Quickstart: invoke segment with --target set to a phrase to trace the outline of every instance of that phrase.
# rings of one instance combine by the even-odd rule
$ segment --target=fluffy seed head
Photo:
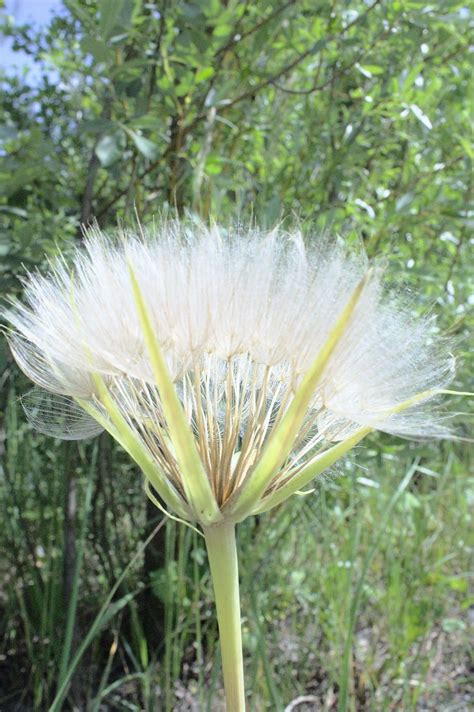
[[[307,399],[289,449],[268,475],[259,503],[266,501],[333,446],[373,427],[407,437],[443,436],[447,432],[427,408],[429,399],[453,378],[453,363],[443,340],[434,337],[432,320],[415,318],[410,309],[383,294],[380,268],[368,269],[366,258],[325,240],[307,248],[299,232],[244,230],[164,221],[153,234],[137,236],[124,232],[112,239],[93,229],[87,232],[84,249],[78,249],[71,267],[60,261],[47,276],[29,275],[25,285],[25,304],[16,303],[6,314],[14,329],[9,340],[18,365],[43,391],[33,391],[25,400],[27,415],[40,430],[69,438],[87,437],[106,426],[136,458],[127,443],[132,438],[173,494],[172,506],[189,519],[201,519],[190,499],[181,462],[162,403],[163,392],[157,383],[130,275],[135,277],[155,338],[185,414],[202,467],[219,511],[224,512],[251,478],[266,447],[278,430],[317,356],[324,351],[339,319],[338,336]],[[341,326],[341,315],[357,289],[357,297],[346,322]]]

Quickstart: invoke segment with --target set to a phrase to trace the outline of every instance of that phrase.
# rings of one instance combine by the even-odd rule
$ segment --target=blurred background
[[[473,17],[467,3],[369,0],[225,0],[25,0],[0,4],[0,300],[22,293],[22,275],[82,243],[81,225],[95,220],[105,229],[140,218],[146,224],[163,209],[223,220],[254,219],[262,226],[300,221],[311,240],[327,231],[364,244],[368,254],[385,258],[391,286],[416,292],[413,311],[436,313],[440,330],[454,336],[458,358],[457,389],[469,389],[468,333],[472,323],[472,251],[469,259],[472,83],[467,37]],[[474,703],[469,642],[474,618],[472,508],[474,497],[471,448],[464,442],[411,443],[379,435],[369,439],[338,471],[323,479],[312,494],[242,525],[239,532],[247,680],[252,710],[467,710]],[[222,710],[216,626],[204,547],[192,531],[167,520],[143,553],[138,548],[163,517],[144,497],[140,474],[107,436],[81,443],[56,441],[31,431],[18,398],[31,387],[15,366],[4,339],[0,341],[0,709],[7,712],[37,710]],[[453,397],[460,436],[469,433],[469,400]],[[118,586],[112,587],[135,554]]]

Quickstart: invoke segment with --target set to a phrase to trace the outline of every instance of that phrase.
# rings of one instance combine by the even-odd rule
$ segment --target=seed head
[[[416,318],[408,307],[383,295],[381,268],[369,268],[365,257],[326,240],[307,248],[299,232],[228,229],[173,221],[163,222],[153,234],[105,236],[96,228],[87,231],[85,247],[77,250],[71,268],[62,260],[46,276],[30,275],[25,284],[25,303],[15,303],[6,314],[13,328],[9,340],[19,367],[39,386],[24,398],[26,413],[38,430],[67,438],[90,437],[106,427],[145,471],[149,496],[156,494],[182,517],[208,525],[228,517],[236,520],[278,504],[345,453],[373,428],[408,437],[444,436],[447,430],[428,408],[432,399],[453,377],[453,360],[444,341],[435,335],[431,319]]]

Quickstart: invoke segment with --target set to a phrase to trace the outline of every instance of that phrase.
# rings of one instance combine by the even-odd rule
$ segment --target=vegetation
[[[0,298],[21,294],[21,275],[81,242],[81,225],[96,219],[103,228],[153,219],[158,210],[192,211],[204,218],[257,220],[262,226],[298,218],[312,240],[324,230],[363,242],[369,255],[385,258],[393,286],[418,291],[413,310],[432,310],[457,343],[459,390],[469,389],[468,336],[470,317],[468,231],[473,219],[467,208],[470,184],[468,24],[472,17],[464,2],[362,1],[262,0],[258,3],[212,0],[67,0],[45,31],[13,26],[4,13],[1,30],[38,65],[34,76],[4,72],[0,100]],[[314,493],[243,524],[239,530],[247,680],[251,710],[466,710],[473,695],[468,642],[474,599],[471,595],[473,478],[469,476],[470,454],[465,442],[411,443],[376,435],[343,466],[320,483]],[[204,546],[192,531],[167,520],[145,500],[139,472],[106,436],[82,443],[59,442],[33,432],[23,416],[19,398],[29,387],[1,341],[0,348],[0,553],[0,707],[4,710],[220,710],[223,706],[216,629]],[[470,403],[453,397],[453,410],[465,411]],[[468,434],[468,417],[459,416],[459,434]],[[159,531],[145,550],[142,544],[156,527]]]

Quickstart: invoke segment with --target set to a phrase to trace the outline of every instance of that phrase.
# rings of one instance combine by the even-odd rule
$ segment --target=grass
[[[461,710],[469,698],[469,612],[474,605],[470,587],[472,576],[472,503],[474,499],[474,478],[469,477],[469,451],[462,443],[416,444],[378,436],[365,442],[337,472],[321,480],[315,492],[242,524],[238,531],[240,557],[246,678],[251,710],[320,709],[359,710]],[[141,480],[124,455],[103,437],[97,443],[61,444],[32,432],[21,416],[12,381],[5,414],[6,448],[1,472],[0,505],[4,525],[0,532],[0,627],[0,708],[5,711],[58,709],[164,711],[223,709],[217,633],[204,543],[194,532],[169,520],[163,524],[161,565],[148,569],[140,545],[161,519],[147,523]],[[64,598],[66,472],[77,481],[76,572],[72,599]],[[154,616],[164,624],[159,635],[151,632],[145,616]],[[66,701],[62,703],[58,675],[65,682]],[[133,557],[121,580],[113,587]]]

